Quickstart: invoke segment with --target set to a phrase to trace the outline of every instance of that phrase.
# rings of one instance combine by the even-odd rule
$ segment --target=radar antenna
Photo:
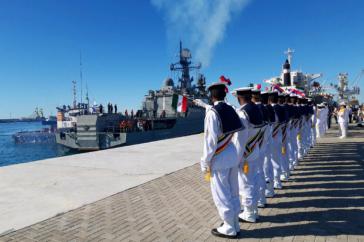
[[[196,70],[201,68],[201,63],[198,63],[192,66],[192,62],[190,60],[192,57],[190,50],[186,48],[182,48],[182,41],[180,41],[179,55],[180,59],[178,63],[172,63],[170,66],[170,70],[173,71],[181,71],[182,75],[180,79],[179,80],[181,87],[180,85],[181,90],[189,92],[187,91],[191,90],[191,83],[193,82],[193,78],[190,77],[190,70],[195,69],[197,69]]]

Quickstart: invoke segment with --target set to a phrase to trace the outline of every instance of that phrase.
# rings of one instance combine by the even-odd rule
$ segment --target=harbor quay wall
[[[198,162],[201,155],[203,138],[202,134],[188,136],[152,142],[87,153],[42,160],[26,163],[0,167],[0,234],[19,229],[104,198],[192,165]]]

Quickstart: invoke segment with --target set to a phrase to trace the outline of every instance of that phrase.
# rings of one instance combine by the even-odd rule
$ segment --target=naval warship
[[[61,145],[75,150],[84,151],[106,149],[122,145],[129,145],[195,134],[203,132],[203,125],[205,114],[205,109],[194,104],[191,100],[198,99],[208,102],[205,77],[199,73],[194,84],[194,77],[190,75],[191,70],[198,71],[201,67],[200,63],[196,64],[192,63],[192,56],[190,50],[182,47],[182,42],[180,42],[178,58],[179,56],[179,61],[170,65],[170,70],[178,75],[178,81],[177,85],[172,78],[167,78],[164,82],[162,88],[158,90],[150,90],[145,96],[140,109],[133,113],[128,114],[114,113],[105,113],[101,110],[89,111],[90,107],[88,104],[69,107],[58,108],[57,123],[56,142]]]

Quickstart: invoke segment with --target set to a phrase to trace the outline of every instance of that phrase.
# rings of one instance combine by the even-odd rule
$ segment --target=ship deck
[[[202,135],[192,136],[109,150],[6,167],[0,169],[0,204],[1,230],[18,229],[3,234],[0,241],[189,241],[218,241],[217,237],[212,237],[210,230],[221,223],[213,204],[208,183],[203,180],[197,163],[201,150]],[[268,207],[261,210],[261,222],[254,224],[241,224],[240,239],[246,241],[364,241],[364,129],[352,128],[348,139],[342,140],[337,138],[337,130],[334,126],[317,144],[295,170],[290,181],[284,184],[284,189],[278,191],[276,197],[268,200]],[[119,162],[124,159],[129,161],[133,171],[129,174]],[[58,207],[61,212],[55,217],[56,211],[49,212],[51,207]],[[23,188],[29,176],[32,177],[32,184]],[[126,155],[140,157],[134,160],[126,159]],[[66,176],[57,176],[57,172],[66,173]],[[61,206],[68,203],[73,205],[66,208]],[[46,168],[53,168],[53,172],[49,172]],[[137,153],[143,148],[143,155]],[[10,212],[8,206],[15,206]],[[14,175],[16,180],[10,180]],[[25,192],[27,188],[33,190]],[[27,212],[30,207],[33,211]]]

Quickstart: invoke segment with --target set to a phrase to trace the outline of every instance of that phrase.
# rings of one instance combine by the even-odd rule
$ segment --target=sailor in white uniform
[[[239,103],[241,106],[237,108],[237,112],[243,125],[248,131],[248,133],[244,132],[238,132],[238,139],[240,143],[246,145],[238,152],[240,155],[241,161],[239,169],[239,190],[241,197],[241,204],[243,208],[243,212],[239,216],[239,221],[255,222],[258,217],[258,210],[257,206],[258,200],[257,188],[258,184],[258,171],[261,164],[255,161],[260,158],[259,149],[259,144],[264,138],[263,122],[262,117],[258,108],[255,104],[251,102],[251,88],[247,87],[248,88],[242,88],[236,89],[233,93],[237,98]]]
[[[297,138],[300,134],[300,125],[302,116],[299,104],[298,103],[299,96],[296,96],[292,97],[292,100],[295,114],[293,122],[294,130],[294,134],[292,138],[292,142],[294,142],[295,149],[294,150],[294,158],[293,167],[295,167],[297,166],[299,162],[298,153],[298,138]]]
[[[324,132],[323,126],[325,121],[324,116],[324,105],[321,103],[317,105],[316,114],[316,138],[321,138],[323,136]]]
[[[272,106],[275,113],[275,122],[273,125],[272,135],[273,145],[272,161],[274,176],[274,188],[277,189],[282,189],[282,185],[281,182],[280,177],[282,174],[282,156],[281,152],[282,148],[282,131],[281,126],[284,124],[285,120],[285,116],[283,108],[278,104],[278,94],[277,92],[273,92],[269,94],[268,102]]]
[[[264,208],[266,204],[265,189],[266,191],[266,183],[264,169],[264,160],[266,156],[266,153],[270,151],[268,144],[268,140],[270,135],[270,131],[268,111],[261,101],[261,89],[252,89],[252,101],[258,108],[262,116],[264,126],[261,130],[264,132],[264,136],[259,143],[260,157],[256,160],[258,169],[257,172],[257,185],[256,189],[257,189],[256,193],[258,197],[257,198],[258,203],[257,204],[258,208]]]
[[[304,155],[304,142],[305,128],[306,122],[305,124],[306,119],[305,110],[303,102],[304,102],[302,97],[299,97],[298,100],[297,105],[300,116],[298,128],[297,142],[298,158],[299,160],[303,159]]]
[[[346,107],[346,103],[341,101],[340,106],[338,113],[338,122],[340,127],[341,133],[341,135],[342,136],[338,137],[342,139],[347,137],[347,133],[349,120],[349,111]]]
[[[289,134],[289,116],[288,105],[285,104],[285,100],[286,94],[281,93],[278,97],[278,103],[282,110],[284,119],[283,123],[281,123],[282,140],[281,155],[281,170],[282,172],[281,177],[281,181],[288,181],[289,175],[290,175],[289,166],[289,162],[287,150],[288,150]]]
[[[294,168],[297,163],[297,158],[298,160],[297,153],[297,144],[296,140],[297,134],[296,123],[298,122],[298,118],[296,106],[294,105],[294,101],[296,97],[296,95],[292,94],[290,94],[290,96],[286,98],[286,102],[288,105],[290,114],[289,135],[288,140],[289,138],[288,149],[289,167],[290,171],[294,170]]]
[[[308,100],[309,99],[305,98],[303,100],[303,108],[305,116],[303,134],[302,138],[303,144],[303,156],[306,156],[310,148],[311,144],[310,137],[311,119],[311,111],[309,106],[308,105]]]
[[[274,174],[273,161],[272,157],[274,152],[274,146],[272,134],[273,134],[273,128],[276,123],[277,118],[273,108],[269,102],[269,97],[271,94],[271,92],[261,92],[261,96],[262,102],[266,109],[268,113],[269,120],[268,121],[268,125],[266,129],[266,133],[268,137],[266,144],[267,148],[265,152],[263,171],[264,170],[266,184],[265,195],[268,198],[274,197]],[[278,167],[279,169],[279,164]]]
[[[200,162],[202,171],[210,180],[212,196],[220,217],[224,222],[221,226],[211,231],[213,235],[226,238],[235,238],[240,230],[238,215],[240,211],[239,191],[238,182],[238,173],[239,159],[236,147],[232,141],[236,136],[236,132],[244,128],[234,108],[224,102],[225,94],[225,84],[221,83],[216,83],[211,85],[208,89],[211,95],[212,106],[207,108],[204,127],[204,138],[203,155]]]

